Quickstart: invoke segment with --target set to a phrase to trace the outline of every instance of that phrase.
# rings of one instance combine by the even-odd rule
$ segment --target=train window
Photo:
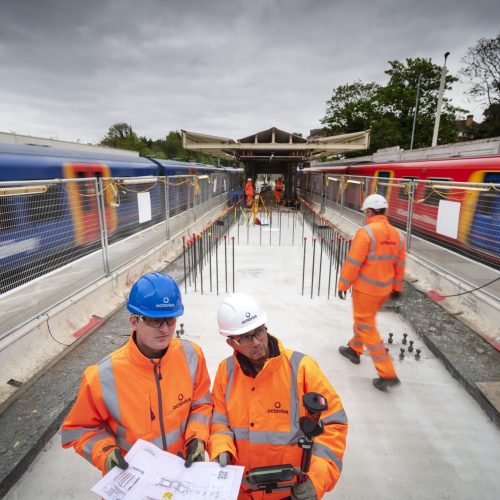
[[[385,197],[387,196],[388,182],[377,182],[377,193]],[[376,175],[379,180],[386,179],[390,179],[391,175],[391,171],[378,171]]]
[[[425,190],[424,199],[423,203],[427,205],[435,206],[439,206],[439,201],[444,199],[447,197],[449,190],[436,189],[430,184],[438,184],[444,181],[453,181],[449,178],[428,178]]]
[[[13,204],[9,198],[0,196],[0,229],[7,229],[13,227],[15,222],[14,209]]]
[[[26,206],[27,212],[30,222],[34,223],[63,217],[64,213],[63,193],[60,185],[50,185],[45,193],[30,195],[26,197]]]
[[[406,176],[402,177],[403,181],[400,186],[399,193],[399,198],[401,199],[408,200],[409,197],[408,192],[409,194],[409,183],[413,180],[418,180],[418,177],[417,177]]]

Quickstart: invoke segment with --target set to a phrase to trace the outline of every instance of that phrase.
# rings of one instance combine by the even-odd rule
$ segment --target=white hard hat
[[[369,209],[379,210],[388,208],[388,204],[386,199],[382,196],[378,194],[372,194],[365,199],[361,208],[362,211]]]
[[[267,320],[267,314],[257,302],[251,296],[241,293],[236,293],[225,298],[220,304],[217,311],[217,318],[220,333],[224,336],[241,335],[251,331],[258,327],[263,325]]]

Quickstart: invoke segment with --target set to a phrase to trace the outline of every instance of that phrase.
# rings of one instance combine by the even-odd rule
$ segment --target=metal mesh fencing
[[[135,258],[184,230],[195,220],[226,201],[229,187],[239,185],[240,173],[228,174],[217,174],[217,188],[207,176],[186,176],[135,178],[93,178],[16,182],[0,182],[0,338]],[[51,272],[51,287],[39,278]]]
[[[459,183],[435,180],[431,182],[415,181],[410,182],[404,190],[400,190],[400,197],[413,197],[409,220],[411,233],[429,240],[453,251],[466,255],[474,260],[496,268],[500,270],[500,185],[496,184],[476,183]]]
[[[97,207],[98,184],[96,179],[74,179],[66,180],[26,182],[22,184],[0,183],[0,336],[19,324],[65,299],[68,294],[67,288],[42,286],[36,278],[51,273],[54,278],[58,270],[74,293],[88,285],[103,275],[100,222]],[[96,264],[86,267],[84,273],[77,273],[71,268],[72,263],[88,254],[94,254]]]
[[[475,261],[500,269],[500,184],[490,183],[459,183],[436,179],[424,181],[409,177],[400,179],[312,173],[307,175],[301,183],[302,192],[311,200],[333,209],[361,224],[360,209],[366,196],[375,192],[387,198],[389,205],[387,213],[391,223],[407,232],[408,248],[416,244],[415,236],[471,258]],[[323,182],[324,183],[323,196],[321,196]],[[425,254],[431,253],[427,248]]]

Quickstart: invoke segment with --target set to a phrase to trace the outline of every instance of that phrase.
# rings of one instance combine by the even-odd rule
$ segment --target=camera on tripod
[[[303,395],[302,402],[306,410],[307,414],[299,420],[300,429],[304,435],[299,438],[297,444],[302,450],[301,463],[300,468],[294,468],[291,464],[287,464],[259,467],[249,470],[246,474],[246,480],[251,486],[251,491],[264,491],[268,493],[292,488],[296,484],[306,481],[310,466],[314,441],[314,437],[321,435],[324,431],[323,423],[320,419],[321,413],[329,408],[326,398],[319,394],[314,392],[310,392]]]

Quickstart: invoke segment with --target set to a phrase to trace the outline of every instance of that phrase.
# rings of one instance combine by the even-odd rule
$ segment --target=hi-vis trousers
[[[352,294],[354,325],[354,336],[349,342],[349,346],[359,355],[363,354],[363,347],[366,347],[374,363],[380,378],[397,378],[393,362],[385,348],[384,344],[376,325],[375,319],[378,311],[387,300],[388,296],[372,296],[353,289]]]

